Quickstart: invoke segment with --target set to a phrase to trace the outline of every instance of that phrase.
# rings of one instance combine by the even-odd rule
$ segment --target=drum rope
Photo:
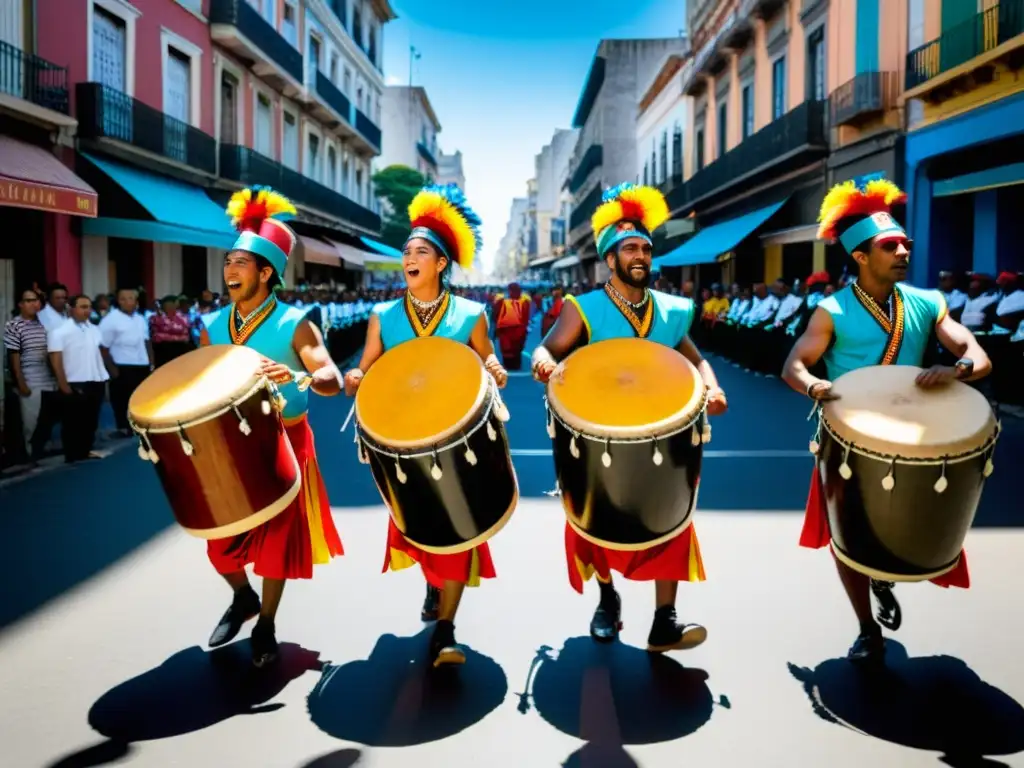
[[[694,429],[704,419],[701,433],[697,435],[697,445],[710,441],[710,426],[705,415],[707,399],[706,391],[693,417],[682,425],[670,431],[660,434],[652,434],[634,437],[622,438],[586,434],[568,425],[564,419],[560,417],[550,405],[548,398],[544,398],[544,403],[549,419],[549,436],[554,437],[552,433],[554,428],[553,422],[557,421],[562,427],[572,435],[573,440],[580,438],[606,446],[611,445],[626,445],[666,440]],[[574,458],[578,458],[578,449],[574,453],[570,444],[570,450],[573,454]],[[708,439],[703,439],[706,434]]]
[[[143,428],[136,423],[129,412],[128,419],[130,428],[138,434],[145,432],[151,434],[169,434],[178,433],[182,430],[218,419],[225,414],[234,410],[237,412],[237,404],[245,402],[263,389],[267,389],[271,400],[276,400],[279,394],[275,385],[265,377],[261,377],[257,383],[247,392],[223,405],[218,409],[205,414],[200,417],[184,422],[177,422],[172,426],[151,427]],[[270,415],[269,400],[263,399],[267,406],[262,408],[264,415]]]

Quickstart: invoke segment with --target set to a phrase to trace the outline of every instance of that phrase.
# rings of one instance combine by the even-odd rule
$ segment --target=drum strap
[[[427,337],[433,335],[447,311],[450,303],[451,294],[446,292],[443,299],[428,322],[424,325],[421,321],[412,302],[410,294],[407,291],[404,304],[408,319],[417,337]]]
[[[887,335],[886,344],[878,364],[887,365],[895,363],[901,349],[905,328],[905,304],[899,288],[895,286],[890,301],[890,310],[888,314],[858,285],[854,282],[853,287],[854,294],[862,306],[873,318]]]

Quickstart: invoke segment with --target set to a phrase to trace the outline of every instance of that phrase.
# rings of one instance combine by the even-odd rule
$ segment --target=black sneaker
[[[441,590],[427,583],[426,594],[421,611],[421,617],[422,621],[427,622],[436,621],[438,617]]]
[[[257,622],[251,634],[252,662],[257,667],[263,667],[272,663],[277,659],[278,651],[278,643],[275,636],[275,628],[273,620],[261,617]]]
[[[862,631],[848,651],[847,659],[855,664],[864,665],[873,665],[883,663],[885,654],[885,642],[880,629]]]
[[[447,620],[438,620],[430,641],[430,657],[433,668],[437,668],[443,666],[460,665],[465,663],[466,659],[465,653],[456,642],[454,632],[454,626],[452,622]]]
[[[707,631],[703,626],[696,624],[682,624],[677,621],[676,611],[673,606],[666,606],[656,610],[648,640],[647,652],[660,653],[671,650],[681,650],[694,648],[702,644],[707,638]]]
[[[900,606],[893,592],[894,583],[872,580],[871,588],[879,605],[877,615],[878,623],[892,631],[896,631],[902,625],[902,614]]]
[[[222,617],[211,635],[208,643],[209,647],[216,647],[224,645],[235,638],[245,623],[258,615],[261,607],[259,598],[250,585],[236,591],[231,605]]]
[[[602,585],[600,601],[594,613],[590,626],[590,633],[593,639],[599,642],[611,642],[617,639],[623,625],[621,621],[621,598],[615,589],[610,586]]]

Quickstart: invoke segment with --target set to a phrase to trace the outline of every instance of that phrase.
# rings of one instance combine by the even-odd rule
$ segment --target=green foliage
[[[381,241],[398,249],[402,248],[409,231],[407,209],[413,198],[427,182],[424,176],[414,169],[401,165],[391,165],[374,174],[373,181],[377,195],[387,201],[387,208],[382,217]]]

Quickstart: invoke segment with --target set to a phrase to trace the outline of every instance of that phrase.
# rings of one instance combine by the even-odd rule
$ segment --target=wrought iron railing
[[[356,108],[356,128],[373,146],[379,150],[381,146],[382,137],[381,130],[367,115],[360,110]]]
[[[599,184],[586,197],[573,207],[572,213],[570,219],[570,231],[590,221],[591,217],[599,204],[600,204],[603,192]]]
[[[863,116],[883,111],[894,106],[898,95],[898,75],[893,72],[863,72],[841,85],[831,93],[829,100],[831,125],[838,126],[853,122]]]
[[[303,79],[303,59],[297,48],[290,43],[245,0],[211,0],[209,18],[210,24],[223,24],[233,26],[254,45],[275,62],[279,67],[301,83]]]
[[[0,92],[17,97],[46,108],[66,114],[69,112],[69,96],[67,80],[67,69],[56,65],[40,57],[26,53],[20,49],[4,41],[0,41]]]
[[[78,123],[78,135],[84,139],[108,138],[120,141],[210,174],[216,174],[216,143],[215,138],[192,126],[119,91],[96,82],[83,82],[76,85],[76,108]]]
[[[603,162],[603,146],[599,144],[592,144],[586,151],[571,176],[569,182],[569,191],[573,194],[583,186],[592,171],[596,168],[601,166]]]
[[[348,123],[351,121],[351,103],[342,91],[326,76],[321,72],[317,70],[315,81],[317,94],[337,113]]]

